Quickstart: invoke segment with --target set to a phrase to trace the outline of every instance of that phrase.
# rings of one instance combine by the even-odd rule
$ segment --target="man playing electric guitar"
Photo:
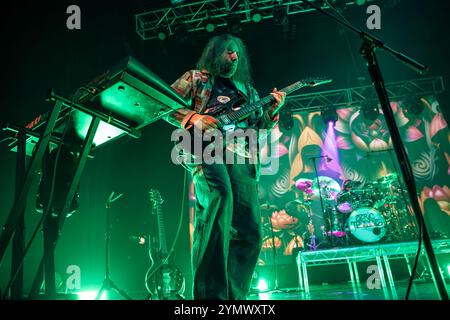
[[[196,207],[194,218],[193,249],[191,253],[193,273],[193,298],[226,300],[245,299],[248,293],[252,276],[260,251],[262,239],[260,208],[257,187],[260,171],[260,162],[246,163],[216,163],[208,164],[203,162],[192,164],[188,167],[192,175],[195,187]],[[171,113],[165,120],[181,129],[195,128],[202,132],[220,127],[218,116],[238,111],[239,105],[227,103],[243,96],[248,104],[259,100],[258,94],[251,84],[250,68],[245,46],[240,39],[231,35],[223,35],[212,38],[207,44],[197,65],[198,69],[186,72],[172,86],[180,95],[192,101],[192,109],[178,109]],[[265,112],[262,107],[237,123],[236,128],[247,129],[272,129],[278,121],[278,109],[284,104],[285,94],[274,89],[271,94],[274,101]]]

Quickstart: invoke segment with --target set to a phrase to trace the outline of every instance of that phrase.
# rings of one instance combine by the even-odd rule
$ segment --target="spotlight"
[[[162,41],[164,41],[167,37],[166,33],[162,31],[161,30],[158,34],[158,38]]]
[[[95,300],[98,293],[98,291],[92,290],[90,291],[82,291],[75,293],[77,296],[79,301],[80,300]],[[104,291],[101,296],[100,299],[101,300],[107,300],[107,298],[106,291]]]
[[[255,23],[257,23],[261,21],[262,19],[262,15],[259,10],[255,9],[253,12],[252,17],[252,21]]]
[[[213,32],[215,29],[215,25],[212,23],[208,23],[206,26],[206,31],[209,32]]]
[[[356,0],[356,4],[361,6],[365,4],[366,2],[366,0]]]
[[[266,280],[264,278],[260,278],[258,281],[257,289],[260,291],[266,291],[268,289],[268,285]]]
[[[322,119],[325,124],[329,126],[334,126],[334,125],[338,119],[338,116],[334,109],[330,107],[326,107],[328,108],[324,108],[321,112]]]

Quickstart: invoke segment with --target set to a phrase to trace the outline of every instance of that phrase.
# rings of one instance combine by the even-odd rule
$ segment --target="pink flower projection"
[[[342,149],[347,150],[352,149],[355,147],[363,152],[376,151],[388,149],[391,145],[389,132],[387,126],[382,117],[379,117],[372,121],[367,120],[359,110],[354,107],[337,109],[338,119],[336,123],[335,129],[337,133],[337,146]]]
[[[441,210],[450,216],[450,189],[446,186],[442,186],[434,185],[431,189],[427,187],[424,187],[421,193],[419,201],[421,205],[422,212],[424,212],[424,203],[427,199],[431,198],[435,200],[439,206]]]
[[[284,209],[282,210],[273,212],[271,217],[271,221],[273,228],[277,230],[286,229],[290,229],[296,227],[298,223],[298,219],[289,215]]]

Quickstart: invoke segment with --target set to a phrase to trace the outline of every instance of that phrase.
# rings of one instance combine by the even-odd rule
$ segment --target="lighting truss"
[[[331,105],[338,109],[362,104],[366,101],[373,101],[377,99],[376,93],[372,85],[363,86],[337,90],[333,90],[321,92],[287,96],[286,104],[286,108],[294,112],[311,111],[318,111]],[[442,77],[434,77],[432,78],[427,78],[404,81],[387,83],[386,87],[390,100],[393,101],[411,96],[419,95],[423,96],[442,93],[445,89]]]
[[[148,40],[158,38],[164,39],[174,35],[181,30],[188,33],[199,32],[206,32],[206,27],[209,23],[214,25],[214,29],[226,27],[233,23],[243,24],[252,22],[252,15],[257,12],[261,15],[261,20],[274,19],[274,8],[281,9],[285,15],[292,15],[316,10],[305,5],[305,1],[283,0],[203,0],[201,1],[193,1],[155,10],[147,11],[135,14],[135,29],[138,35],[144,40]],[[328,3],[337,7],[356,5],[356,1],[344,0],[330,0],[322,3],[322,9],[330,9]],[[367,2],[377,1],[375,0],[369,0]]]

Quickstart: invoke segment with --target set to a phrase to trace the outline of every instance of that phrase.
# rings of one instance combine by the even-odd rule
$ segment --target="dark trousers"
[[[244,300],[250,288],[253,272],[256,266],[262,243],[261,216],[254,164],[216,164],[208,165],[204,164],[193,175],[196,199],[192,255],[192,263],[194,278],[193,296],[195,300]]]

